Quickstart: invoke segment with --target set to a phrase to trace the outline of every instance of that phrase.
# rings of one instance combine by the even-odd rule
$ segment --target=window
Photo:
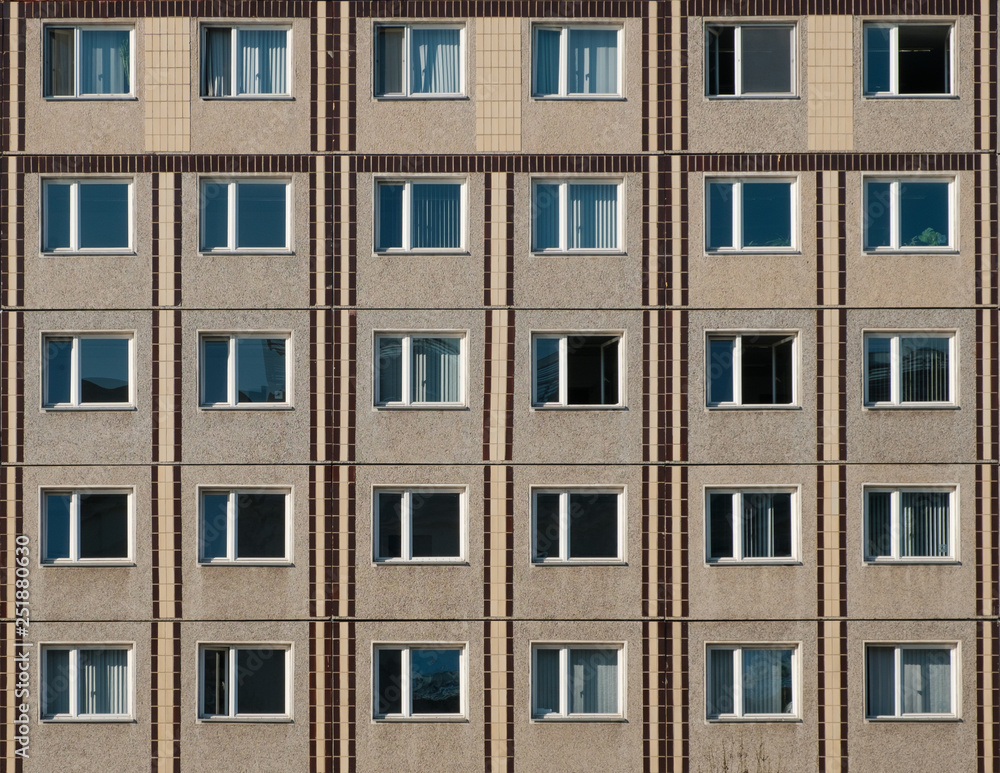
[[[539,98],[588,98],[617,97],[622,95],[620,52],[622,32],[621,27],[551,26],[535,26],[534,31],[533,76],[533,96]]]
[[[427,98],[456,97],[464,94],[464,29],[459,26],[433,27],[429,26],[377,25],[375,29],[375,64],[374,93],[376,97],[392,97]]]
[[[745,25],[708,25],[706,29],[706,95],[712,97],[749,97],[790,96],[795,93],[795,66],[794,25],[749,24]]]
[[[77,491],[47,490],[42,492],[42,562],[57,564],[118,564],[131,562],[132,525],[130,492],[125,491],[86,489]]]
[[[425,645],[377,645],[374,650],[374,686],[373,715],[375,719],[423,719],[464,718],[466,710],[466,655],[464,646],[429,644]]]
[[[418,180],[376,180],[376,251],[382,252],[399,251],[403,252],[461,250],[465,249],[465,185],[463,181],[422,179]]]
[[[864,218],[864,248],[868,251],[912,251],[917,252],[950,250],[956,248],[954,221],[954,179],[933,179],[918,177],[907,177],[893,180],[866,178],[864,182],[865,213]]]
[[[538,334],[533,336],[533,405],[540,407],[621,407],[623,391],[621,383],[622,361],[621,334]]]
[[[128,27],[83,26],[79,27],[46,26],[44,30],[45,56],[43,87],[45,97],[87,98],[102,99],[132,96],[132,29]]]
[[[624,561],[622,492],[588,488],[575,490],[535,490],[532,495],[533,515],[533,562],[538,563],[560,563],[571,562],[594,563]]]
[[[420,407],[464,406],[464,336],[460,334],[434,334],[385,333],[376,335],[375,402],[377,406]]]
[[[952,36],[953,24],[876,24],[864,24],[864,91],[866,96],[933,96],[953,94]]]
[[[48,720],[130,720],[132,712],[132,648],[126,645],[42,645],[42,700],[41,717]]]
[[[291,664],[290,658],[291,648],[286,645],[228,645],[206,644],[199,647],[199,668],[200,694],[199,717],[205,719],[286,719],[290,717],[289,691]]]
[[[277,407],[290,405],[289,384],[290,334],[266,333],[213,334],[201,336],[201,406],[206,407]]]
[[[791,646],[712,645],[707,648],[707,672],[706,709],[708,719],[771,719],[797,716],[799,711],[797,703],[797,647]]]
[[[290,29],[257,26],[239,27],[224,27],[208,26],[202,28],[202,77],[201,96],[206,97],[237,97],[241,98],[285,96],[290,95],[291,68],[290,63]]]
[[[624,688],[623,645],[574,644],[570,645],[537,644],[532,646],[532,715],[534,719],[557,720],[620,719],[624,717]]]
[[[706,180],[706,250],[710,252],[742,251],[747,252],[781,252],[794,251],[797,246],[797,219],[796,214],[797,186],[794,180],[761,177],[744,179],[722,179],[710,178]]]
[[[865,560],[870,562],[954,560],[954,489],[873,488],[865,488]]]
[[[865,335],[865,403],[869,406],[914,406],[940,404],[954,404],[954,380],[955,334],[914,331],[907,333],[870,333]]]
[[[747,490],[709,490],[706,495],[706,524],[707,558],[710,563],[758,562],[769,563],[795,560],[797,553],[796,495],[794,491]]]
[[[621,251],[621,216],[622,181],[569,180],[533,180],[532,223],[532,249],[536,252],[581,252],[588,251],[611,252]]]
[[[131,407],[133,401],[131,373],[132,351],[132,337],[127,333],[102,333],[98,334],[47,334],[43,336],[43,406],[47,408],[114,408]]]
[[[795,375],[797,355],[795,333],[753,333],[738,334],[709,334],[707,341],[708,358],[707,369],[707,404],[711,407],[753,407],[794,405],[797,401]]]
[[[866,686],[866,716],[870,719],[898,719],[932,717],[956,717],[957,687],[954,676],[957,666],[957,647],[952,644],[921,644],[868,644],[865,650]]]
[[[204,563],[286,563],[290,560],[289,553],[290,542],[289,493],[285,491],[262,489],[242,489],[238,490],[205,490],[200,493],[201,518],[199,562]]]
[[[262,178],[236,181],[201,180],[201,252],[223,252],[246,251],[258,252],[290,250],[291,184],[287,181]]]
[[[106,252],[130,252],[132,248],[132,230],[133,208],[131,180],[117,179],[99,179],[77,180],[59,178],[42,181],[43,204],[42,219],[42,251],[47,253]]]
[[[374,544],[374,561],[385,563],[420,562],[455,562],[463,560],[464,552],[463,516],[464,494],[460,490],[422,489],[380,489],[375,491]]]

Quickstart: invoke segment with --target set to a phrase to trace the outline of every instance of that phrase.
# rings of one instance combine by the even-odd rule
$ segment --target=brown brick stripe
[[[557,0],[424,0],[410,0],[401,3],[396,0],[366,0],[352,3],[352,11],[357,18],[459,18],[482,17],[583,18],[637,18],[643,15],[646,4],[643,0],[591,0],[584,2]]]
[[[707,16],[716,17],[790,16],[823,15],[905,16],[916,14],[925,15],[964,15],[978,13],[979,0],[927,0],[918,5],[908,0],[686,0],[686,15],[694,17]]]
[[[58,19],[62,18],[83,19],[161,17],[290,18],[309,17],[313,0],[79,0],[31,0],[23,3],[25,17],[35,19]]]

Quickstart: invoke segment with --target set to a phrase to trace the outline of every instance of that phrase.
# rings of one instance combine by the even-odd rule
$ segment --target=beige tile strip
[[[7,134],[10,152],[19,152],[25,150],[24,139],[19,130],[19,122],[21,118],[19,96],[23,87],[18,81],[20,73],[18,63],[22,41],[19,33],[20,11],[20,1],[8,2],[9,12],[9,49],[8,60],[9,96],[7,126],[3,128]]]
[[[350,143],[350,126],[349,115],[352,80],[355,72],[351,67],[351,58],[356,55],[351,46],[349,25],[352,14],[351,2],[345,0],[340,3],[339,21],[340,25],[340,51],[330,52],[330,56],[340,56],[340,102],[337,107],[339,118],[339,150],[344,153],[354,149]],[[356,23],[363,23],[363,19]]]
[[[813,151],[848,151],[853,149],[853,17],[848,15],[819,15],[807,17],[807,48],[808,56],[806,93],[808,97],[808,150]]]
[[[190,116],[192,60],[191,51],[191,19],[183,17],[150,17],[145,19],[145,149],[149,152],[190,152],[191,121]]]
[[[476,82],[476,152],[521,152],[521,20],[517,18],[480,17],[475,20]]]

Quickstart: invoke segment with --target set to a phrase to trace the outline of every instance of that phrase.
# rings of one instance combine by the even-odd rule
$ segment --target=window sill
[[[208,412],[243,411],[263,410],[266,411],[289,411],[294,410],[294,406],[287,404],[265,403],[254,403],[243,405],[198,405],[199,410]]]
[[[401,567],[424,566],[455,567],[467,567],[471,565],[467,560],[461,559],[444,559],[438,560],[422,559],[416,560],[386,559],[382,560],[376,559],[372,561],[372,565],[378,567]]]
[[[624,716],[616,714],[600,716],[595,715],[587,716],[532,716],[530,722],[540,724],[581,723],[602,723],[627,724],[627,720]]]
[[[890,404],[864,404],[863,409],[871,411],[902,411],[925,410],[937,411],[952,410],[959,410],[960,406],[953,403],[938,404],[930,403],[913,403],[909,404],[892,405]]]
[[[618,94],[580,95],[542,95],[532,94],[532,100],[539,102],[626,102],[627,100],[625,96]]]
[[[906,566],[961,566],[961,561],[953,558],[917,558],[909,557],[904,559],[864,559],[863,564],[869,567]]]
[[[243,101],[253,102],[268,101],[272,101],[291,102],[295,101],[295,97],[291,95],[281,94],[264,94],[258,95],[243,94],[239,95],[232,95],[216,96],[200,95],[201,100],[207,102],[214,102],[218,101],[222,102]]]
[[[430,248],[426,249],[407,250],[399,249],[377,250],[372,253],[372,258],[381,258],[402,256],[403,257],[470,257],[471,253],[464,248]]]
[[[721,724],[730,723],[734,724],[753,723],[802,723],[802,718],[796,715],[778,716],[780,715],[755,715],[757,716],[733,717],[711,717],[706,720],[710,724]]]
[[[706,250],[704,254],[709,258],[715,257],[738,256],[765,256],[770,255],[793,256],[801,256],[803,253],[797,248],[786,247],[764,248],[747,248],[732,249]]]
[[[54,560],[46,561],[47,560],[40,561],[40,566],[44,568],[99,568],[122,567],[128,568],[137,566],[135,561],[127,559],[121,560],[83,561]]]
[[[705,99],[710,102],[747,101],[774,101],[778,100],[791,101],[798,101],[802,98],[796,94],[764,94],[742,95],[705,95]]]
[[[862,98],[876,101],[887,100],[891,101],[900,100],[958,100],[960,95],[954,94],[880,94],[876,93],[874,94],[862,94]]]
[[[91,95],[69,96],[47,96],[42,98],[48,102],[68,102],[91,101],[98,101],[105,102],[109,101],[128,102],[139,102],[138,97],[131,94],[123,94],[121,95]]]
[[[380,724],[384,723],[388,724],[401,723],[407,724],[414,723],[419,723],[423,724],[432,723],[467,724],[469,721],[466,716],[456,716],[434,715],[436,716],[384,717],[373,717],[373,723]]]
[[[774,404],[776,405],[759,405],[755,404],[743,405],[710,405],[705,406],[708,411],[718,411],[722,412],[729,411],[801,411],[802,407],[798,405]]]
[[[283,248],[279,249],[265,249],[245,248],[247,249],[227,250],[217,250],[199,251],[199,256],[204,257],[246,257],[250,256],[279,257],[289,257],[295,255],[295,251]]]
[[[960,251],[954,247],[948,246],[943,247],[899,248],[879,248],[863,249],[865,256],[896,255],[905,255],[909,256],[916,255],[959,255]]]
[[[531,560],[531,566],[540,568],[551,567],[598,567],[602,566],[611,567],[628,567],[628,562],[617,558],[615,559],[599,560],[595,559],[581,560]]]
[[[537,258],[564,257],[622,257],[627,255],[626,251],[614,249],[615,250],[574,250],[558,251],[554,250],[548,251],[532,251],[531,256]]]
[[[294,563],[287,559],[265,560],[259,560],[247,559],[249,560],[227,561],[229,560],[198,561],[198,567],[263,567],[286,568],[294,566]]]
[[[423,411],[431,411],[435,410],[442,411],[468,411],[469,407],[464,404],[386,404],[384,405],[376,405],[372,408],[377,411],[406,411],[410,410]]]
[[[706,566],[713,567],[748,567],[771,566],[783,566],[792,567],[803,566],[803,561],[796,559],[783,559],[771,560],[767,559],[749,560],[712,560],[706,561]]]
[[[416,101],[420,102],[435,101],[470,101],[470,97],[465,94],[418,94],[408,95],[400,94],[398,95],[373,95],[373,100],[379,102],[403,102]]]
[[[953,723],[962,722],[961,718],[953,715],[926,715],[924,716],[912,715],[906,716],[866,717],[865,722],[870,723],[909,722],[942,722]]]
[[[570,412],[577,411],[623,412],[628,410],[627,406],[622,405],[541,405],[531,405],[531,409],[535,411],[550,411],[557,412],[568,411]]]
[[[40,722],[45,724],[136,724],[136,720],[131,716],[113,716],[89,715],[85,717],[58,717],[40,718]]]
[[[70,406],[52,405],[42,407],[42,412],[87,412],[96,411],[100,412],[107,411],[137,411],[136,405],[130,404],[121,404],[91,405]]]
[[[288,716],[269,715],[265,716],[244,716],[230,717],[226,716],[214,717],[198,717],[197,722],[207,724],[249,723],[252,724],[288,724],[293,723],[293,719]]]
[[[130,248],[122,249],[109,248],[102,250],[77,250],[43,251],[39,254],[44,258],[75,257],[134,257],[138,254]]]

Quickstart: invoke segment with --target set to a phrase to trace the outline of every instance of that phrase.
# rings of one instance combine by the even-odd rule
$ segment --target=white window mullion
[[[227,192],[227,209],[228,213],[227,246],[228,250],[235,250],[238,246],[236,237],[237,231],[237,188],[238,186],[236,182],[229,182],[225,184]]]
[[[226,522],[227,520],[227,527],[226,548],[227,554],[226,559],[232,561],[236,559],[236,552],[237,538],[236,531],[238,527],[238,495],[236,491],[231,491],[228,496]]]
[[[228,405],[237,405],[238,399],[237,385],[236,383],[237,365],[236,360],[237,340],[235,336],[228,336],[227,366],[227,389]]]
[[[743,239],[742,216],[742,181],[733,182],[732,191],[732,198],[733,250],[741,250],[744,248]]]
[[[564,181],[559,183],[557,188],[558,196],[559,222],[558,230],[559,234],[559,247],[560,251],[564,252],[568,251],[570,242],[568,208],[568,183]]]
[[[76,406],[80,405],[81,401],[80,374],[80,336],[73,336],[71,340],[71,387],[70,404]]]
[[[900,355],[900,335],[893,335],[890,339],[890,403],[894,405],[900,405],[901,399],[902,365]]]
[[[897,646],[893,650],[894,658],[894,689],[895,696],[894,715],[898,717],[903,715],[903,693],[904,685],[902,677],[902,648]]]
[[[743,405],[742,386],[742,344],[743,336],[738,336],[734,339],[733,354],[733,399],[735,405]]]
[[[411,336],[403,336],[402,341],[401,364],[401,394],[400,396],[401,404],[407,405],[411,403],[412,399],[411,349],[412,340]]]
[[[571,683],[571,675],[569,672],[569,656],[567,647],[560,647],[558,651],[559,653],[559,669],[560,701],[559,714],[564,717],[569,715],[571,703],[570,697]]]
[[[744,716],[743,693],[743,679],[742,648],[737,648],[733,650],[733,674],[734,714],[738,717]]]
[[[79,649],[74,647],[68,650],[69,674],[69,689],[68,714],[72,717],[77,717],[79,713]]]
[[[568,404],[568,336],[563,336],[559,338],[559,404],[564,406]]]
[[[239,88],[239,76],[238,45],[239,41],[238,28],[234,27],[231,30],[231,36],[230,53],[231,57],[230,74],[230,86],[229,93],[224,96],[236,96],[240,93]]]
[[[901,249],[900,226],[900,181],[897,180],[890,183],[890,242],[892,249],[897,250]]]
[[[742,509],[742,492],[734,492],[732,496],[731,509],[732,507],[732,530],[733,548],[732,553],[734,560],[738,560],[742,561],[744,558],[742,550],[743,542],[742,532],[743,528]]]
[[[569,558],[569,540],[570,518],[569,496],[568,492],[562,492],[559,496],[560,505],[559,508],[559,559],[564,561]]]
[[[403,716],[408,717],[412,715],[411,698],[411,649],[408,647],[401,649],[401,673],[400,677],[401,685],[401,712]]]
[[[408,251],[412,249],[411,218],[411,192],[412,184],[409,180],[403,183],[401,208],[402,249]]]
[[[80,250],[79,229],[79,207],[80,183],[76,182],[69,184],[70,191],[69,202],[70,206],[69,219],[69,232],[70,250],[75,252]]]
[[[559,91],[559,96],[563,97],[567,96],[569,92],[568,75],[569,66],[568,45],[568,39],[569,31],[567,27],[560,28],[560,45],[558,69]]]
[[[80,508],[80,499],[79,492],[74,492],[71,494],[70,509],[70,517],[69,522],[70,530],[69,539],[70,543],[69,554],[70,559],[75,562],[80,560],[79,538]]]
[[[401,555],[404,560],[412,560],[411,510],[411,498],[412,494],[409,490],[402,493],[401,502],[400,514],[401,548]]]
[[[900,526],[901,494],[900,490],[895,490],[890,493],[890,554],[892,559],[898,560],[902,553],[901,543],[902,537]]]
[[[72,58],[73,77],[74,83],[73,87],[74,91],[74,97],[79,98],[81,94],[81,58],[82,54],[81,39],[81,27],[74,27],[74,50]]]
[[[226,688],[227,710],[227,715],[231,717],[236,717],[236,647],[229,647],[225,649],[226,655],[226,671],[227,681]]]
[[[402,74],[401,83],[404,96],[410,97],[412,93],[411,77],[409,64],[411,40],[411,26],[403,26],[403,39],[401,57]]]
[[[893,25],[890,29],[890,59],[889,63],[890,73],[890,85],[891,93],[895,95],[899,95],[898,72],[898,59],[899,55],[898,42],[899,25]]]
[[[742,26],[736,26],[734,32],[734,63],[735,69],[734,86],[735,96],[742,96],[743,90],[742,77],[743,79],[742,64]]]

